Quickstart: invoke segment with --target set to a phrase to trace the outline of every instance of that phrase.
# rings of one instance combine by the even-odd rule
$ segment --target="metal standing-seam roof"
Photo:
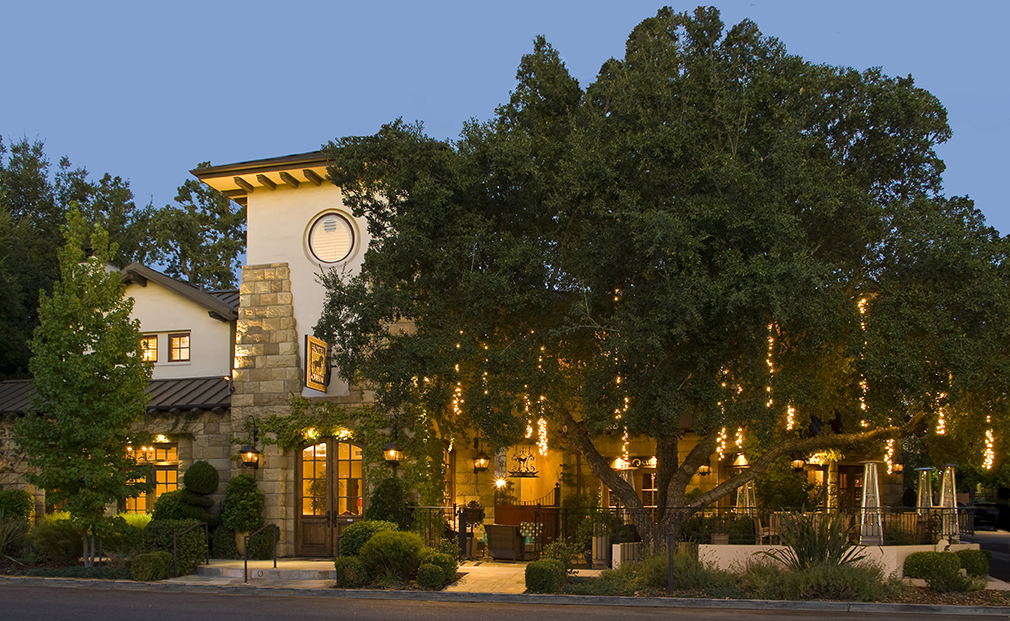
[[[145,392],[152,397],[147,406],[147,412],[151,414],[176,410],[182,412],[193,410],[206,410],[221,414],[230,408],[231,388],[230,379],[222,376],[213,377],[166,379],[151,380]],[[9,380],[0,383],[0,414],[23,414],[30,405],[30,398],[36,393],[31,380]]]

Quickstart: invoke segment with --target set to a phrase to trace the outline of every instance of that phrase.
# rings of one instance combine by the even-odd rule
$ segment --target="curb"
[[[826,612],[862,614],[877,613],[906,613],[924,615],[971,616],[1010,616],[1010,607],[987,607],[940,605],[813,601],[750,600],[599,596],[486,593],[364,590],[360,589],[302,589],[272,586],[218,585],[63,578],[0,576],[0,585],[37,586],[64,588],[86,588],[133,591],[194,593],[215,593],[229,595],[297,596],[376,600],[424,601],[442,602],[606,606],[665,608],[672,609],[707,609]]]

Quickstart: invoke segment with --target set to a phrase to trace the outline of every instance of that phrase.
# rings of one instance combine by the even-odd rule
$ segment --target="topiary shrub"
[[[25,490],[19,489],[9,489],[0,491],[0,512],[9,518],[18,518],[27,522],[31,517],[34,512],[34,498],[30,493]]]
[[[343,588],[358,588],[365,585],[369,582],[369,577],[367,572],[359,557],[355,556],[342,556],[335,559],[336,586]]]
[[[443,553],[431,548],[423,548],[420,554],[419,561],[420,565],[431,564],[441,568],[445,577],[443,586],[455,581],[456,574],[458,567],[458,561],[456,557],[452,555]]]
[[[152,520],[160,521],[167,520],[173,520],[188,519],[192,516],[187,515],[186,506],[182,498],[182,490],[174,490],[160,495],[155,502],[152,513]]]
[[[425,589],[432,590],[437,590],[443,588],[446,583],[444,570],[440,567],[431,563],[423,563],[418,567],[416,580],[419,586]]]
[[[560,588],[565,576],[565,568],[561,561],[554,559],[543,559],[531,562],[525,568],[525,584],[528,593],[556,593]]]
[[[265,496],[258,490],[255,479],[250,474],[243,474],[232,478],[227,486],[226,495],[222,504],[221,523],[228,528],[236,532],[251,532],[263,527],[264,519],[262,515],[265,503]]]
[[[359,556],[370,577],[376,578],[386,574],[393,574],[405,582],[414,579],[419,565],[420,552],[423,546],[420,536],[415,533],[396,531],[385,531],[376,533],[362,546]]]
[[[198,520],[188,519],[186,520],[152,520],[144,530],[145,547],[150,551],[166,551],[171,553],[173,546],[173,533],[180,533],[195,524],[200,524]],[[178,553],[179,575],[185,575],[194,573],[197,565],[205,561],[207,554],[207,546],[203,528],[198,528],[178,536]]]
[[[247,550],[248,554],[248,558],[258,560],[268,560],[273,558],[273,533],[276,533],[279,541],[279,528],[275,525],[270,525],[265,529],[249,538]]]
[[[401,529],[406,529],[406,513],[405,508],[407,496],[405,485],[401,479],[390,477],[380,482],[373,490],[364,514],[365,520],[382,520],[395,523]]]
[[[382,520],[364,520],[351,524],[342,531],[339,543],[339,556],[357,556],[367,541],[374,535],[379,532],[398,530],[397,524]]]
[[[32,528],[28,535],[31,545],[42,555],[53,562],[68,563],[74,562],[83,555],[83,549],[82,532],[71,523],[69,514],[65,512],[58,512],[46,516],[41,523]]]
[[[171,576],[173,569],[173,557],[170,552],[162,551],[155,551],[140,554],[135,557],[130,568],[130,574],[132,579],[136,581],[156,581],[165,579]]]
[[[214,559],[234,559],[239,558],[234,531],[223,526],[219,526],[211,532],[211,554]]]
[[[955,552],[959,559],[962,567],[966,570],[969,576],[978,577],[986,577],[989,575],[992,553],[987,550],[975,550],[967,549]]]
[[[961,568],[961,562],[957,555],[947,552],[918,552],[910,555],[906,558],[903,567],[904,577],[924,579],[938,568],[942,571],[948,570],[956,573]]]
[[[217,469],[205,461],[200,460],[193,463],[186,471],[183,477],[183,482],[185,489],[197,495],[206,496],[215,493],[219,487],[220,478]]]

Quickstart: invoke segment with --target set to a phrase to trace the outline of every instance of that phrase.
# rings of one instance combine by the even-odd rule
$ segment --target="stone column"
[[[262,419],[272,415],[285,416],[289,414],[291,394],[300,394],[302,385],[298,340],[294,317],[289,268],[286,263],[243,266],[239,308],[236,332],[234,382],[231,411],[233,436],[237,439],[247,436],[246,421]],[[260,465],[255,474],[259,488],[266,496],[264,516],[267,522],[280,527],[279,554],[289,556],[294,554],[294,478],[293,457],[286,454],[275,445],[264,447],[260,444]],[[233,462],[232,475],[248,471],[238,462]],[[239,447],[232,447],[236,454]]]

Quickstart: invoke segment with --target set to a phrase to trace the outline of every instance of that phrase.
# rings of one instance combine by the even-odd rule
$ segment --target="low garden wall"
[[[979,544],[949,544],[943,540],[934,545],[870,546],[865,547],[863,552],[866,556],[865,562],[874,562],[880,564],[886,574],[896,573],[896,577],[903,578],[903,567],[905,559],[913,553],[927,551],[948,551],[953,552],[966,549],[979,549]],[[775,545],[723,545],[699,544],[699,560],[706,564],[713,564],[720,569],[735,569],[743,566],[752,561],[762,559],[761,552],[785,548],[787,546]]]

